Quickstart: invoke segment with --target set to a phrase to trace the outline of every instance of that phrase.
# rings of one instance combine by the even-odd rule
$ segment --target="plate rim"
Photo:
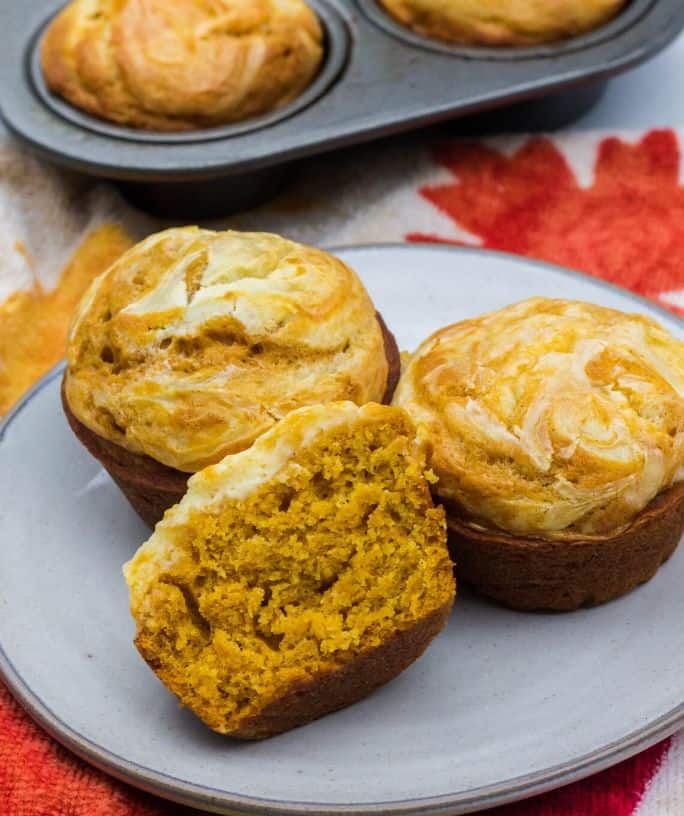
[[[81,734],[65,722],[34,692],[16,669],[0,641],[0,679],[14,698],[37,724],[56,741],[89,764],[117,779],[149,793],[186,805],[214,812],[266,816],[379,816],[384,813],[402,816],[453,816],[498,806],[541,794],[583,779],[621,762],[667,738],[684,726],[684,702],[642,727],[617,740],[579,757],[536,772],[465,791],[418,798],[368,803],[340,803],[332,804],[271,799],[235,793],[185,781],[130,761],[104,748]],[[476,247],[435,243],[413,243],[389,242],[332,246],[326,250],[335,253],[352,253],[367,250],[434,251],[450,253],[490,256],[547,269],[555,273],[587,281],[591,284],[620,294],[661,314],[684,328],[684,319],[657,303],[624,288],[582,272],[524,256]],[[0,446],[4,440],[10,427],[34,398],[64,371],[65,362],[61,361],[42,377],[19,401],[0,423]]]

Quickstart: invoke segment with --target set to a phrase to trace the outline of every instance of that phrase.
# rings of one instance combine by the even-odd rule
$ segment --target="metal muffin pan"
[[[578,114],[599,93],[586,85],[599,83],[661,51],[684,27],[684,3],[680,0],[632,0],[614,20],[586,35],[545,46],[497,49],[452,46],[414,34],[394,21],[372,0],[309,0],[325,27],[328,58],[313,85],[296,101],[273,114],[236,125],[181,134],[153,134],[103,123],[54,98],[44,86],[35,52],[47,21],[63,4],[63,0],[1,0],[0,25],[5,40],[0,55],[0,108],[8,129],[46,158],[81,172],[122,182],[126,193],[142,207],[172,217],[201,218],[251,207],[277,190],[294,160],[402,131],[542,97],[550,98],[549,111],[560,106]],[[509,129],[509,117],[501,115],[499,129]],[[543,121],[543,106],[534,117],[536,124]]]

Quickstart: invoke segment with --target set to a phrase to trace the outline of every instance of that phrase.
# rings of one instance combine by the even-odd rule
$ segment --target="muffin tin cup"
[[[255,170],[193,181],[117,181],[116,185],[125,199],[135,207],[156,217],[190,223],[200,220],[210,219],[253,209],[275,197],[291,180],[297,171],[297,162]]]
[[[311,86],[294,102],[271,114],[238,124],[178,134],[155,133],[116,126],[83,113],[54,97],[44,85],[36,52],[47,21],[63,4],[61,0],[6,0],[0,6],[0,27],[9,34],[0,56],[0,96],[3,118],[11,131],[45,158],[89,175],[110,179],[123,184],[124,193],[138,206],[169,218],[196,219],[218,216],[257,205],[277,191],[297,167],[295,160],[437,122],[488,113],[467,123],[462,132],[479,126],[497,130],[552,129],[583,113],[596,100],[606,79],[660,52],[684,27],[684,4],[679,0],[632,0],[614,20],[588,34],[546,46],[495,49],[454,46],[417,35],[402,27],[372,0],[309,0],[326,32],[326,62]]]

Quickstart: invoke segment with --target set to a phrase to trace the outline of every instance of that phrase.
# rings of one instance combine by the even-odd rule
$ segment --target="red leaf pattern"
[[[581,187],[559,149],[548,138],[532,138],[510,157],[482,144],[460,143],[445,145],[436,151],[435,160],[454,176],[453,183],[422,188],[419,193],[458,224],[481,239],[484,247],[529,256],[586,272],[654,299],[669,291],[684,288],[684,188],[679,184],[680,152],[676,135],[671,130],[651,131],[634,146],[614,137],[604,139],[598,149],[593,184],[587,190]],[[409,234],[409,240],[440,240],[439,235]]]

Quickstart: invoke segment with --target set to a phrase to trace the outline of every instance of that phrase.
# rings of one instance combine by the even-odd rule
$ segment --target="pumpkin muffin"
[[[455,589],[442,508],[434,508],[427,483],[425,455],[407,415],[394,407],[343,402],[298,409],[259,438],[249,450],[231,456],[191,477],[186,497],[170,511],[124,570],[137,629],[136,645],[148,664],[175,695],[213,730],[241,739],[260,739],[299,726],[365,697],[414,662],[444,626],[453,603]]]
[[[158,131],[182,131],[227,124],[263,114],[291,102],[309,85],[321,66],[324,54],[322,29],[316,15],[303,0],[73,0],[51,22],[42,44],[42,68],[48,87],[76,107],[97,117],[130,127]]]
[[[260,233],[216,232],[189,227],[157,233],[129,250],[91,285],[75,314],[68,340],[62,402],[73,430],[90,451],[107,468],[141,516],[152,525],[184,494],[188,475],[248,447],[262,433],[297,407],[345,399],[358,403],[390,401],[399,372],[399,356],[395,341],[380,319],[361,281],[351,269],[332,255],[273,235]]]
[[[609,21],[625,6],[627,0],[378,0],[387,11],[402,24],[420,34],[436,39],[458,44],[492,46],[528,46],[551,42],[586,33]]]
[[[515,608],[566,610],[607,601],[651,578],[680,542],[684,520],[684,345],[651,319],[580,302],[536,298],[439,330],[416,351],[398,387],[395,402],[409,412],[432,448],[430,463],[439,480],[435,491],[446,506],[452,551],[459,568],[459,575],[487,595]]]

